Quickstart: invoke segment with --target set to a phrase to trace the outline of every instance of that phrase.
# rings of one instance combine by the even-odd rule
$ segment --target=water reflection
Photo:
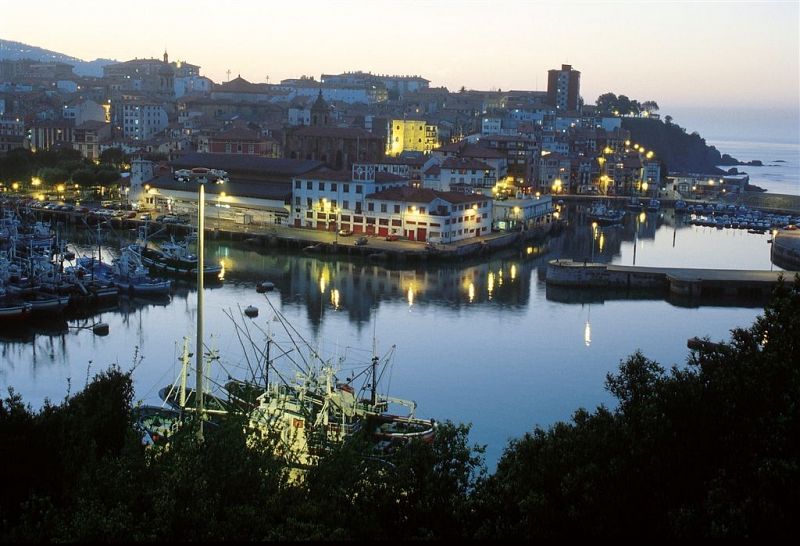
[[[720,340],[732,327],[747,325],[758,312],[741,305],[682,308],[658,295],[561,289],[544,284],[547,261],[560,257],[574,259],[590,258],[593,243],[596,261],[630,265],[635,247],[637,265],[769,269],[769,247],[762,236],[687,226],[668,211],[641,217],[629,215],[620,227],[602,229],[595,240],[590,224],[576,211],[564,210],[569,222],[561,235],[544,244],[534,244],[480,261],[430,265],[378,264],[362,260],[261,249],[220,241],[208,241],[206,255],[225,264],[225,282],[206,288],[206,329],[226,363],[243,357],[224,310],[258,303],[266,296],[311,339],[371,348],[374,333],[381,343],[397,344],[401,351],[392,384],[393,394],[417,400],[424,415],[475,423],[472,440],[490,445],[489,460],[498,455],[508,438],[521,435],[532,426],[569,418],[574,409],[609,402],[603,387],[606,374],[635,349],[667,365],[684,360],[684,339],[701,334]],[[118,361],[125,369],[138,349],[144,360],[135,373],[136,398],[157,403],[157,390],[178,374],[181,337],[194,335],[196,296],[193,281],[180,281],[168,300],[121,300],[119,305],[86,317],[68,317],[52,326],[0,332],[0,386],[13,386],[35,405],[45,397],[60,398],[66,391],[68,378],[82,384],[90,369]],[[131,240],[130,233],[111,234],[104,242],[103,259],[109,259]],[[110,324],[111,334],[100,339],[86,328],[99,319]],[[73,244],[89,252],[93,245],[81,232],[71,234]],[[258,295],[256,283],[273,282],[276,290]],[[265,312],[257,320],[271,320]]]

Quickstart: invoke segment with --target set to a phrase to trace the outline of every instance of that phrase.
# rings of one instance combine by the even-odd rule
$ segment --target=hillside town
[[[77,76],[71,64],[20,59],[0,61],[0,155],[21,148],[34,152],[73,150],[94,164],[111,151],[123,159],[116,197],[138,209],[180,215],[197,209],[197,191],[176,173],[199,167],[226,172],[226,185],[208,186],[206,215],[240,224],[274,225],[401,238],[419,242],[452,243],[498,231],[524,230],[548,224],[554,219],[555,203],[567,195],[624,196],[631,199],[709,197],[743,190],[748,176],[669,173],[656,153],[634,142],[622,123],[625,117],[659,119],[657,103],[604,95],[592,106],[580,96],[581,72],[566,64],[547,72],[547,90],[447,90],[418,75],[389,75],[358,71],[286,79],[276,83],[254,83],[238,75],[218,84],[201,74],[201,66],[182,60],[172,60],[166,50],[161,58],[144,58],[106,64],[101,77]],[[67,172],[61,180],[5,180],[3,191],[32,192],[35,199],[68,201],[74,177]]]

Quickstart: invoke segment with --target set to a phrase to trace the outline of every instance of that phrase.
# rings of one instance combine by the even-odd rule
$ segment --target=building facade
[[[579,109],[580,77],[580,72],[573,69],[571,65],[566,64],[562,64],[561,70],[552,69],[548,71],[547,102],[560,111],[573,111]]]

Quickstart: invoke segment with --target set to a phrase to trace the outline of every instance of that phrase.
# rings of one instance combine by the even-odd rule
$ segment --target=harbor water
[[[564,210],[568,225],[552,240],[466,263],[416,265],[380,264],[364,260],[263,248],[212,240],[207,242],[206,258],[224,264],[225,282],[205,287],[205,343],[221,355],[209,374],[213,380],[247,376],[246,352],[226,312],[251,322],[255,341],[263,337],[255,326],[265,331],[275,328],[266,297],[324,356],[369,362],[374,342],[379,355],[397,347],[391,374],[381,384],[393,396],[417,400],[419,416],[472,424],[471,441],[487,446],[486,459],[492,469],[508,441],[538,427],[569,419],[576,409],[615,404],[603,385],[608,374],[637,349],[666,367],[686,364],[688,338],[706,336],[715,341],[727,340],[732,328],[748,327],[763,310],[763,301],[672,301],[657,293],[636,294],[557,289],[544,283],[547,262],[555,257],[629,265],[734,269],[775,270],[769,259],[769,234],[691,225],[668,208],[658,213],[628,213],[622,226],[593,229],[580,205]],[[167,301],[122,298],[118,307],[84,318],[0,330],[0,389],[11,387],[36,408],[46,399],[57,402],[80,389],[94,374],[115,363],[125,370],[133,367],[137,401],[159,404],[158,390],[177,378],[184,335],[194,348],[196,295],[192,282],[182,282]],[[787,162],[773,168],[780,175],[769,181],[769,191],[790,193],[799,170]],[[79,255],[91,253],[96,247],[90,232],[67,233]],[[110,235],[102,245],[104,260],[113,257],[131,234]],[[101,321],[109,324],[109,336],[94,336],[90,325]],[[258,317],[245,319],[239,312],[252,304],[260,310]],[[273,282],[275,290],[261,294],[254,289],[262,281]],[[752,156],[768,163],[776,154],[758,153]],[[763,185],[752,173],[753,184]]]

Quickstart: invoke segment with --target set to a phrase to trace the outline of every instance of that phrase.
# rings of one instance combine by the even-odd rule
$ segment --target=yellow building
[[[396,119],[391,121],[390,141],[386,155],[396,156],[405,151],[417,151],[427,153],[439,147],[437,126],[428,124],[423,120]]]

